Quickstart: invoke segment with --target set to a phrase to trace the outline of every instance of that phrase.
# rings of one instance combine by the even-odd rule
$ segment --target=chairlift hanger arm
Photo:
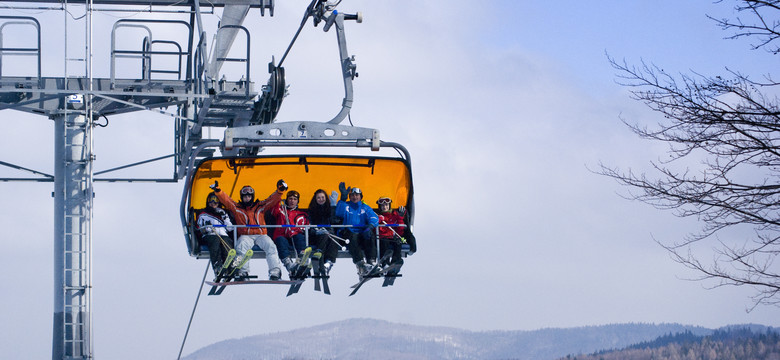
[[[341,111],[332,119],[327,123],[334,124],[339,124],[348,116],[352,106],[353,100],[353,89],[352,82],[358,75],[354,61],[355,57],[349,55],[347,48],[344,27],[344,20],[353,20],[358,23],[362,23],[362,14],[358,12],[357,14],[345,14],[337,11],[335,7],[340,1],[335,4],[328,2],[320,6],[315,16],[315,27],[318,21],[326,21],[322,29],[326,32],[334,25],[335,25],[339,50],[340,61],[345,94],[342,104]]]
[[[344,20],[353,20],[359,23],[362,22],[362,13],[350,14],[345,14],[340,12],[335,9],[341,0],[336,1],[312,0],[306,11],[299,27],[292,40],[281,58],[278,67],[282,66],[291,48],[299,35],[309,16],[313,17],[313,21],[315,28],[320,22],[324,22],[323,31],[328,32],[333,25],[335,25],[339,50],[340,61],[345,92],[345,96],[342,102],[342,107],[339,113],[327,123],[335,124],[339,124],[348,116],[352,106],[353,100],[353,89],[352,82],[358,75],[354,61],[354,56],[350,56],[347,49],[344,25]]]

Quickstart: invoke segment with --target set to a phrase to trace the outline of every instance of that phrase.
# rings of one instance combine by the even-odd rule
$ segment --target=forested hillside
[[[605,351],[588,355],[571,355],[560,359],[571,360],[668,360],[780,360],[780,334],[768,328],[765,332],[754,332],[749,328],[732,328],[716,331],[710,336],[699,336],[687,331],[683,333],[673,335],[669,334],[652,341],[636,344],[621,350]]]

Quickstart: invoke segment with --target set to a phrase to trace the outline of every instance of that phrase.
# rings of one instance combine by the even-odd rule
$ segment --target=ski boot
[[[218,262],[214,264],[212,264],[215,277],[220,273],[223,264],[222,262]]]
[[[323,264],[324,274],[322,275],[327,276],[329,276],[329,273],[332,268],[334,264],[332,261],[328,260]]]
[[[277,281],[281,279],[281,270],[278,268],[274,268],[269,271],[269,280],[273,281]]]
[[[355,264],[357,268],[359,277],[362,277],[369,274],[369,272],[373,269],[373,265],[366,263],[365,260],[361,260]]]
[[[294,275],[294,274],[297,269],[298,265],[292,260],[288,257],[287,257],[282,260],[282,262],[288,272],[288,275]]]

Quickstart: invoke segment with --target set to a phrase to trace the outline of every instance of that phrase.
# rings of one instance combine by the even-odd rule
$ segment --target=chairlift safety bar
[[[361,227],[350,225],[207,225],[203,228],[225,228],[229,231],[239,228],[304,228],[307,230],[311,228],[365,228],[369,226]],[[377,245],[377,252],[379,249],[379,228],[382,227],[407,227],[407,224],[378,224],[375,230]],[[253,258],[265,258],[265,252],[257,248],[254,253]],[[310,245],[308,231],[304,231],[306,246]],[[235,245],[239,236],[237,231],[234,231],[232,237]],[[199,254],[203,253],[199,247],[196,257],[199,258],[208,258]],[[339,249],[339,257],[346,257],[348,254]],[[408,249],[402,250],[403,256],[406,257],[408,253]],[[192,246],[201,246],[197,244],[192,244]],[[376,256],[381,256],[378,252]],[[208,254],[207,250],[204,254]]]

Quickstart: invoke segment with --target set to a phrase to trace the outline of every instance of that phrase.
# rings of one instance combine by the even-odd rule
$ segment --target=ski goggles
[[[297,191],[293,190],[292,190],[288,192],[286,198],[288,198],[288,199],[293,197],[299,200],[300,196],[300,195]]]
[[[392,200],[389,198],[385,197],[383,198],[379,198],[381,199],[377,200],[377,204],[382,205],[387,205],[391,204]]]

